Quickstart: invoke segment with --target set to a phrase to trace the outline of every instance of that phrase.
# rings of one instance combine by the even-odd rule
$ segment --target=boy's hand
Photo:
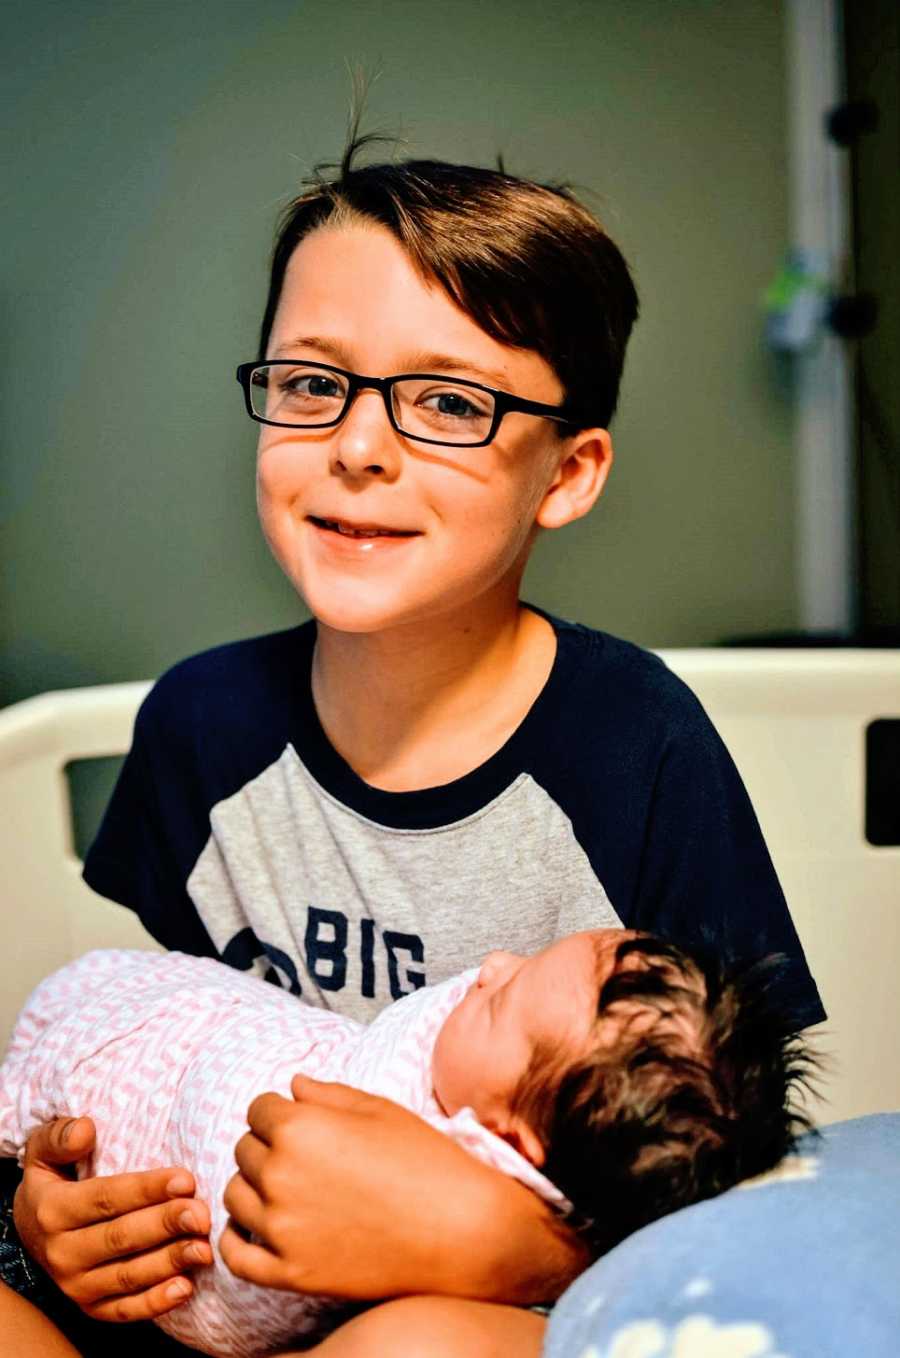
[[[183,1271],[212,1261],[208,1240],[209,1216],[206,1206],[190,1196],[195,1188],[192,1176],[184,1169],[162,1169],[75,1181],[67,1168],[91,1153],[95,1139],[94,1123],[88,1118],[58,1120],[37,1129],[28,1140],[22,1181],[13,1206],[16,1225],[25,1248],[69,1298],[92,1318],[119,1322],[151,1319],[175,1308],[189,1297],[194,1287]],[[188,1212],[193,1225],[183,1219]]]
[[[581,1249],[551,1225],[548,1211],[534,1195],[513,1180],[488,1167],[412,1113],[391,1101],[298,1075],[292,1083],[293,1101],[270,1092],[255,1099],[248,1110],[249,1132],[238,1142],[235,1153],[239,1170],[227,1187],[223,1200],[232,1219],[219,1241],[223,1260],[236,1275],[263,1286],[363,1300],[426,1292],[528,1303],[557,1295],[586,1261]]]

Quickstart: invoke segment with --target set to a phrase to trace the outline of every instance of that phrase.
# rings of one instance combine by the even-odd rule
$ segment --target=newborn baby
[[[187,1303],[156,1322],[182,1343],[223,1358],[253,1358],[293,1340],[308,1346],[339,1318],[339,1302],[258,1287],[235,1277],[223,1265],[216,1245],[227,1220],[222,1198],[251,1099],[268,1088],[288,1096],[294,1073],[342,1082],[405,1105],[484,1161],[516,1177],[564,1213],[598,1253],[645,1222],[777,1163],[800,1125],[788,1108],[788,1090],[802,1063],[795,1044],[765,1011],[758,977],[731,984],[663,941],[614,928],[575,934],[528,958],[497,951],[478,969],[407,995],[366,1025],[307,1004],[273,986],[208,959],[133,951],[92,952],[43,981],[21,1012],[0,1075],[0,1155],[18,1155],[34,1126],[61,1115],[91,1114],[97,1125],[97,1149],[84,1175],[185,1164],[212,1214],[213,1266],[195,1274],[195,1293]]]

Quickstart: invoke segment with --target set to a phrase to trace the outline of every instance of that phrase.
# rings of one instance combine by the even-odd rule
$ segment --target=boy
[[[520,603],[519,586],[535,537],[587,515],[602,491],[613,460],[609,429],[637,298],[623,258],[598,222],[566,193],[496,172],[427,161],[354,168],[354,140],[333,183],[318,181],[288,209],[276,247],[258,362],[240,368],[248,410],[260,424],[257,487],[261,524],[275,556],[315,617],[306,627],[216,650],[177,667],[161,680],[140,713],[132,751],[84,874],[96,890],[134,909],[164,945],[254,969],[305,998],[363,1019],[400,994],[464,969],[498,941],[527,954],[566,932],[623,924],[740,957],[785,952],[795,1028],[824,1015],[746,794],[725,750],[693,696],[648,653]],[[528,1195],[396,1111],[353,1093],[307,1085],[302,1101],[271,1098],[254,1105],[228,1208],[253,1241],[227,1231],[222,1254],[237,1274],[264,1285],[400,1300],[352,1321],[322,1346],[329,1354],[389,1350],[399,1334],[424,1353],[523,1351],[540,1343],[540,1319],[516,1307],[558,1295],[587,1260],[582,1248]],[[33,1136],[15,1218],[29,1250],[94,1318],[136,1320],[168,1310],[189,1292],[187,1249],[201,1252],[208,1217],[186,1178],[136,1175],[72,1186],[61,1167],[90,1151],[91,1124],[80,1121],[62,1147],[58,1127]],[[375,1180],[354,1170],[361,1145],[384,1166]],[[423,1232],[416,1205],[428,1201],[431,1230]],[[365,1246],[379,1232],[377,1261]]]
[[[20,1014],[0,1076],[0,1155],[17,1155],[35,1123],[93,1108],[98,1122],[98,1149],[87,1172],[105,1175],[185,1157],[213,1211],[212,1239],[217,1241],[227,1221],[223,1199],[248,1106],[263,1087],[288,1092],[297,1072],[350,1085],[400,1102],[485,1162],[517,1179],[576,1222],[593,1253],[601,1253],[642,1224],[771,1167],[789,1150],[800,1125],[789,1106],[789,1087],[803,1072],[804,1057],[765,1005],[766,968],[730,982],[663,941],[616,928],[570,935],[529,959],[495,951],[480,968],[412,993],[383,1011],[368,1027],[304,1003],[210,959],[136,952],[94,952],[65,967],[40,984]],[[327,1299],[252,1287],[219,1263],[200,1273],[192,1301],[156,1322],[183,1343],[219,1358],[256,1358],[302,1336],[304,1347],[347,1315]],[[177,1001],[187,993],[192,1008],[188,1022],[177,1012]]]

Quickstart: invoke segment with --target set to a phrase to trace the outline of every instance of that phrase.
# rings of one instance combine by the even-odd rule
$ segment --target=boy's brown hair
[[[719,962],[690,955],[664,940],[645,934],[621,942],[612,974],[599,991],[594,1049],[573,1064],[561,1065],[559,1053],[539,1052],[516,1094],[514,1109],[538,1135],[547,1155],[541,1170],[562,1190],[575,1209],[570,1221],[595,1255],[604,1253],[633,1231],[672,1211],[710,1197],[777,1164],[812,1125],[792,1100],[799,1086],[809,1087],[811,1074],[821,1062],[798,1035],[792,1033],[786,1016],[771,1000],[784,958],[775,955],[749,967],[728,970]]]
[[[638,311],[638,298],[624,258],[596,218],[565,187],[538,183],[494,170],[430,160],[411,160],[354,167],[359,151],[375,136],[358,136],[354,129],[339,167],[320,166],[306,189],[282,213],[272,260],[269,292],[261,330],[259,362],[264,360],[289,258],[300,241],[319,226],[357,221],[377,223],[393,233],[426,279],[437,282],[463,311],[498,342],[538,352],[559,376],[575,428],[607,427],[616,408],[626,344]]]

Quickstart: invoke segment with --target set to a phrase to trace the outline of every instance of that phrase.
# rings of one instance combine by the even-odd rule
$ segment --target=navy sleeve
[[[628,925],[658,932],[688,946],[714,949],[728,961],[751,962],[771,953],[783,953],[788,958],[778,993],[792,1027],[800,1028],[820,1021],[826,1016],[748,794],[726,747],[693,694],[685,689],[676,719],[670,722],[649,800],[645,832]]]
[[[163,680],[146,698],[138,714],[132,743],[99,831],[85,858],[83,877],[94,891],[135,911],[154,938],[166,947],[198,955],[217,956],[216,951],[186,890],[186,879],[209,825],[204,826],[192,801],[188,780],[178,775],[184,760],[167,718],[166,684]]]

